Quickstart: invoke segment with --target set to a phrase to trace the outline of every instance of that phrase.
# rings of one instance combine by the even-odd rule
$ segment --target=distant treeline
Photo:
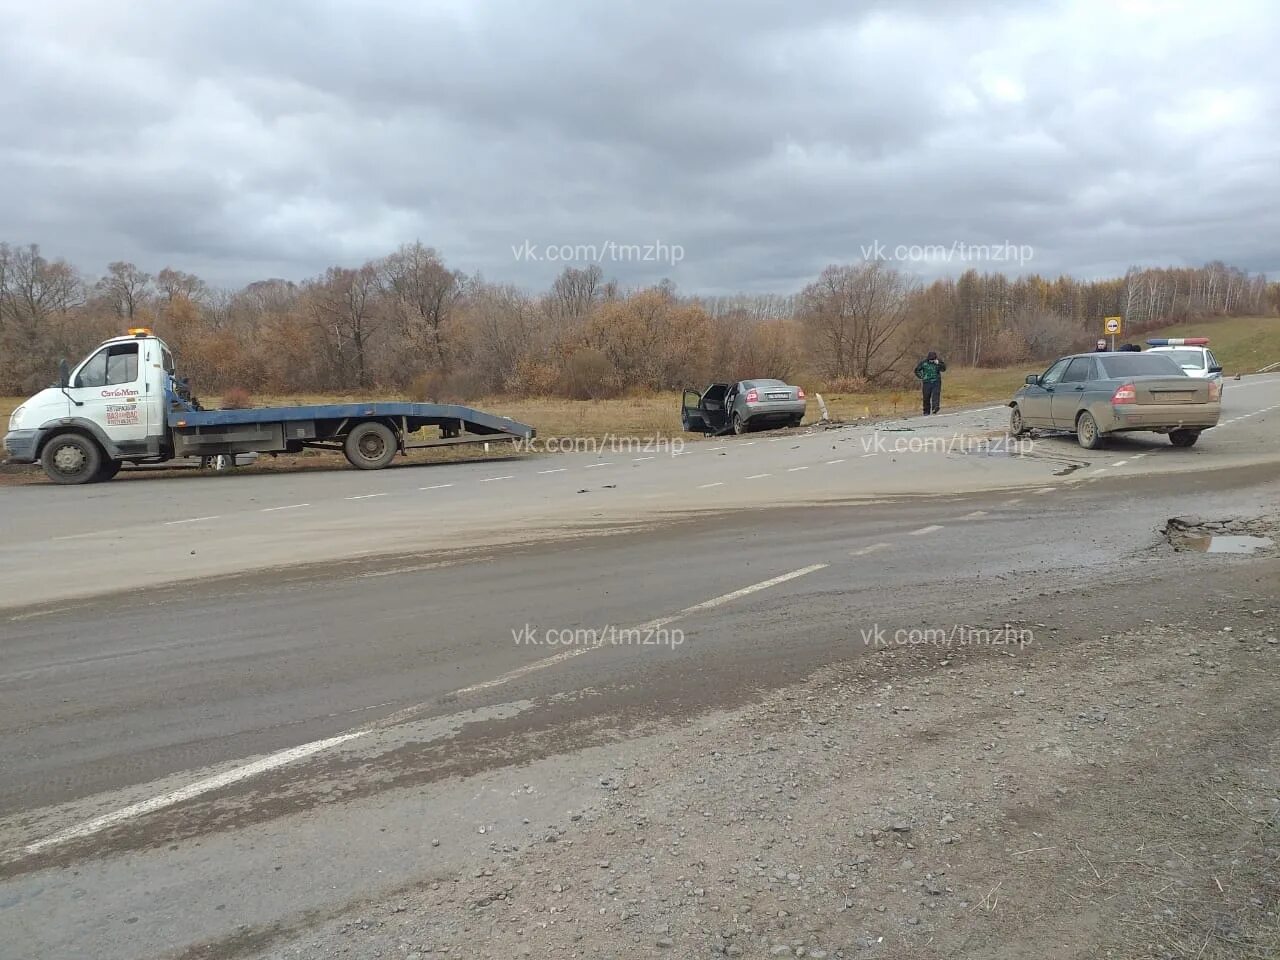
[[[1197,268],[1132,269],[1122,278],[1095,281],[971,272],[925,284],[881,261],[834,265],[793,296],[684,297],[669,283],[624,292],[597,267],[566,268],[545,293],[531,293],[450,269],[435,250],[416,243],[356,268],[333,267],[303,283],[272,279],[231,291],[211,288],[197,276],[167,267],[152,275],[127,262],[112,262],[102,277],[89,278],[63,260],[47,260],[36,246],[0,245],[0,393],[25,394],[49,383],[59,357],[79,358],[94,344],[131,326],[150,326],[169,341],[198,394],[225,391],[277,394],[386,389],[428,400],[511,394],[599,398],[636,390],[673,389],[714,379],[756,376],[808,378],[843,389],[904,381],[920,352],[936,348],[953,363],[988,367],[1044,358],[1092,341],[1104,316],[1123,315],[1130,333],[1191,317],[1273,314],[1280,308],[1280,285],[1217,262]]]

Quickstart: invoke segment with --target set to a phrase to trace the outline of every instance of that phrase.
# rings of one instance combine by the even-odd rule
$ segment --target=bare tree
[[[155,277],[156,285],[164,296],[167,302],[172,302],[180,296],[192,301],[201,301],[207,293],[207,287],[203,280],[198,276],[168,267],[164,267]]]
[[[817,281],[805,288],[801,295],[800,318],[816,345],[818,356],[829,375],[839,377],[857,376],[873,381],[891,370],[911,345],[895,339],[906,322],[914,283],[897,271],[878,261],[848,266],[832,265],[825,269]]]
[[[108,273],[98,281],[97,288],[112,306],[119,317],[132,321],[136,315],[137,310],[147,295],[152,277],[130,262],[116,261],[108,264]]]
[[[371,263],[359,269],[331,268],[310,287],[312,317],[324,330],[325,338],[331,349],[330,359],[332,367],[343,385],[350,385],[350,378],[345,374],[350,364],[355,364],[355,384],[364,388],[371,385],[372,380],[367,362],[370,340],[377,327],[377,299],[379,287],[377,270]]]
[[[434,249],[415,243],[403,246],[378,264],[377,272],[383,286],[392,301],[399,334],[406,340],[406,347],[419,356],[427,355],[441,372],[449,368],[449,353],[447,341],[447,325],[464,293],[466,277],[461,272],[448,270]]]

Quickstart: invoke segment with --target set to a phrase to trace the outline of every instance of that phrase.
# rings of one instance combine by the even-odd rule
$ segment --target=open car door
[[[729,384],[717,383],[709,386],[700,394],[694,390],[685,390],[682,396],[681,419],[684,430],[712,434],[721,432],[727,427],[728,419],[725,409],[725,395]]]
[[[707,432],[707,426],[701,407],[701,395],[698,391],[691,389],[685,389],[682,394],[681,421],[683,430],[687,432]]]

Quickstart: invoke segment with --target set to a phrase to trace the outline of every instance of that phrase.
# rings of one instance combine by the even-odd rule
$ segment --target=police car
[[[1148,352],[1161,352],[1177,363],[1187,375],[1193,378],[1215,381],[1221,390],[1223,380],[1222,367],[1208,348],[1209,338],[1194,337],[1190,338],[1156,338],[1147,340]]]

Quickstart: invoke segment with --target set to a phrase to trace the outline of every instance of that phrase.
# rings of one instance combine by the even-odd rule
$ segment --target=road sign
[[[1119,316],[1104,317],[1104,331],[1109,336],[1116,336],[1122,334],[1123,319]]]

